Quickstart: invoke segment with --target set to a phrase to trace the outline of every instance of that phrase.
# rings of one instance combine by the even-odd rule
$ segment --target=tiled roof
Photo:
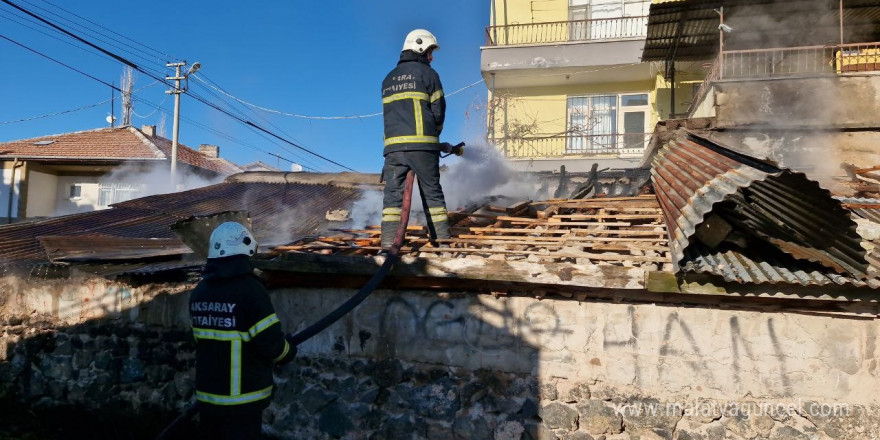
[[[78,161],[110,161],[169,160],[171,149],[171,140],[158,136],[149,137],[134,127],[127,126],[115,128],[104,128],[92,130],[51,135],[0,143],[0,158],[38,159],[53,160],[62,159]],[[182,144],[178,144],[178,159],[181,163],[225,175],[234,174],[242,170],[227,160],[210,158]]]

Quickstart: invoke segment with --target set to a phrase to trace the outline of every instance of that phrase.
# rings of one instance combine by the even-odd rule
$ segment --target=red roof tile
[[[0,143],[0,158],[39,159],[62,159],[84,161],[104,160],[109,161],[170,160],[171,140],[158,136],[149,137],[134,127],[127,126],[115,128],[104,128],[78,132],[66,133]],[[210,158],[182,144],[178,144],[178,159],[180,163],[226,175],[233,174],[242,170],[227,160]]]

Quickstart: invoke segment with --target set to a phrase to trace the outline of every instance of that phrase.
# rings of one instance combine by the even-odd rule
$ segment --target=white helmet
[[[250,231],[244,226],[236,222],[225,222],[218,226],[212,233],[210,239],[210,246],[208,252],[208,258],[220,258],[235,255],[244,255],[251,256],[256,253],[257,243]]]
[[[438,49],[439,47],[436,37],[428,31],[423,29],[417,29],[410,32],[406,37],[402,51],[411,50],[420,54],[427,52],[430,48]]]

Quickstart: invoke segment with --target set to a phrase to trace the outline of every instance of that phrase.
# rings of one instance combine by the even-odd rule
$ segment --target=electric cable
[[[208,83],[198,75],[193,75],[195,79],[202,82],[207,86],[228,97],[250,107],[271,113],[304,119],[323,120],[334,120],[361,119],[382,116],[382,112],[360,115],[338,116],[312,116],[286,112],[264,107],[248,102],[233,95],[218,86]],[[484,82],[481,78],[480,80],[465,86],[445,95],[447,97],[452,96],[462,91]]]
[[[46,0],[42,0],[46,3],[56,8],[101,28],[116,35],[150,50],[156,54],[164,56],[166,60],[181,61],[180,59],[172,55],[163,52],[157,49],[151,47],[143,43],[128,37],[104,26],[85,17],[83,17],[75,13],[53,3]]]
[[[92,104],[76,108],[47,114],[43,115],[19,119],[18,120],[6,121],[0,122],[0,125],[5,125],[15,123],[47,118],[75,112],[99,106],[108,102],[122,98],[122,95],[116,97]],[[140,91],[158,83],[159,82],[155,82],[135,91]]]
[[[122,91],[119,87],[102,80],[92,75],[82,71],[65,63],[27,46],[19,42],[0,34],[0,38],[4,39],[25,49],[38,55],[48,59],[67,68],[96,81],[109,87],[117,91]]]
[[[73,38],[115,59],[120,62],[129,66],[155,79],[170,85],[165,79],[150,72],[131,61],[121,56],[99,46],[63,28],[40,16],[8,0],[0,0],[1,1],[43,22]],[[357,171],[287,139],[258,125],[251,121],[237,116],[202,98],[197,95],[192,97],[198,101],[225,114],[241,123],[252,127],[288,144],[349,171],[355,172]]]

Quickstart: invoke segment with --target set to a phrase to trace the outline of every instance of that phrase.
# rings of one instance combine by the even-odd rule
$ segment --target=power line
[[[163,61],[158,57],[147,57],[142,54],[142,49],[137,48],[129,44],[90,28],[69,18],[63,16],[51,10],[42,7],[27,0],[20,0],[23,2],[69,24],[66,26],[71,26],[76,30],[84,33],[104,43],[130,55],[141,59],[149,63],[159,62]]]
[[[181,120],[182,120],[192,125],[235,143],[255,150],[276,158],[292,163],[300,163],[279,155],[242,141],[232,136],[189,118],[181,116]],[[133,99],[138,102],[145,104],[156,109],[157,110],[170,115],[172,112],[142,98],[134,96]],[[307,169],[314,171],[319,171],[315,169],[304,165],[303,166]]]
[[[25,49],[36,54],[48,59],[65,67],[89,78],[101,83],[118,91],[122,91],[119,87],[102,80],[94,76],[75,68],[65,63],[40,52],[25,45],[0,34],[0,38],[4,39]]]
[[[0,125],[5,125],[15,123],[41,119],[54,116],[70,113],[87,109],[99,106],[106,103],[114,100],[119,98],[112,98],[97,103],[84,106],[73,109],[66,110],[58,112],[37,116],[8,121],[0,122]]]
[[[98,50],[103,53],[161,82],[168,84],[163,78],[145,70],[141,67],[125,58],[99,46],[59,26],[44,18],[13,3],[9,0],[0,0],[1,1],[68,35],[72,38]],[[197,95],[193,95],[193,98],[202,103],[223,113],[239,122],[252,127],[288,144],[349,171],[356,172],[356,170],[337,162],[289,140],[256,124],[251,121],[233,114],[226,110],[204,99]]]
[[[118,36],[135,43],[141,46],[167,58],[169,60],[180,61],[180,59],[178,58],[151,47],[136,40],[130,38],[124,35],[114,31],[98,23],[88,19],[46,0],[42,0],[46,3],[54,7],[83,20],[99,27]]]
[[[361,119],[382,116],[382,112],[361,115],[341,116],[311,116],[281,111],[264,107],[248,102],[233,95],[216,85],[210,84],[201,78],[197,74],[193,75],[198,81],[230,98],[235,100],[245,105],[264,111],[276,114],[304,119],[323,120],[334,120]],[[481,79],[477,81],[445,95],[447,97],[452,96],[464,90],[483,82],[485,80]]]
[[[76,108],[47,114],[43,115],[25,118],[9,121],[0,122],[0,125],[5,125],[15,123],[47,118],[75,112],[96,107],[121,98],[121,95],[113,98],[96,103]],[[137,90],[138,92],[158,83],[156,82]]]

